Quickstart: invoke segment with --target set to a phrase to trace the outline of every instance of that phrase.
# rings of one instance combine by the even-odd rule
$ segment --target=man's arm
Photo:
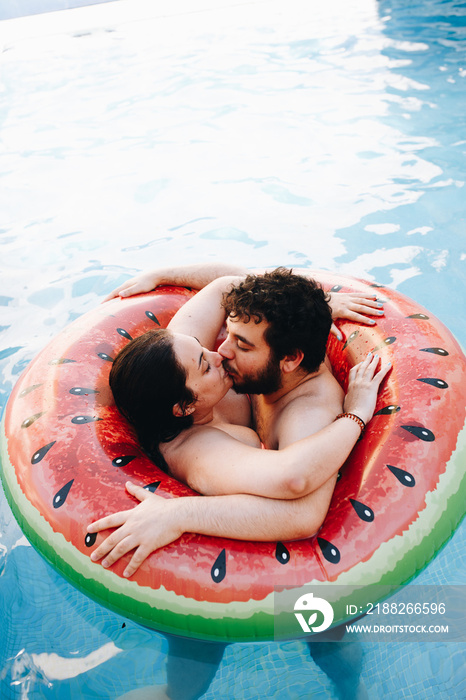
[[[334,477],[316,492],[303,498],[292,501],[283,501],[240,494],[230,496],[208,497],[192,497],[165,499],[129,482],[126,486],[128,491],[141,502],[135,508],[105,517],[89,526],[87,532],[96,532],[114,527],[118,528],[98,546],[91,556],[93,562],[103,559],[102,565],[107,568],[130,551],[135,550],[131,559],[124,572],[125,577],[131,577],[151,552],[175,541],[183,534],[188,532],[211,536],[227,537],[241,540],[274,541],[298,539],[310,536],[316,532],[325,518],[333,492],[335,481]]]
[[[167,326],[171,331],[192,336],[198,339],[201,345],[209,349],[213,349],[218,335],[225,321],[225,312],[222,306],[222,300],[224,293],[230,289],[232,285],[240,281],[241,277],[231,276],[223,276],[207,285],[178,310]]]
[[[105,517],[88,526],[88,532],[96,532],[114,527],[118,529],[104,540],[92,554],[93,562],[105,557],[103,565],[108,567],[129,551],[136,550],[124,574],[130,577],[151,552],[176,540],[185,532],[240,539],[268,541],[294,539],[313,535],[321,525],[328,510],[336,480],[335,473],[317,489],[303,497],[287,500],[260,497],[247,494],[170,499],[164,499],[132,484],[127,484],[128,491],[142,502],[135,508]],[[379,358],[369,356],[365,361],[352,369],[350,381],[356,389],[354,394],[349,390],[345,400],[345,411],[358,413],[366,422],[373,413],[378,386],[389,370],[389,365],[375,374]],[[352,420],[343,418],[325,429],[330,435],[330,442],[337,444],[341,439],[343,432],[353,445],[360,430]],[[301,482],[297,481],[295,491],[302,490],[309,475],[303,473]],[[285,449],[296,449],[294,444]],[[334,437],[335,432],[339,433],[339,438]],[[275,455],[280,452],[270,451]]]
[[[158,286],[166,285],[185,286],[199,291],[215,280],[221,277],[232,276],[243,278],[249,273],[261,273],[265,270],[249,270],[240,266],[218,262],[176,266],[154,269],[131,278],[112,291],[103,301],[109,300],[118,296],[122,298],[151,291]],[[384,313],[383,306],[376,296],[363,293],[335,293],[329,295],[333,320],[339,318],[372,325],[377,322],[370,315],[380,316]],[[341,341],[344,336],[334,323],[330,331]],[[315,274],[304,269],[296,269],[296,273],[308,277]]]
[[[159,268],[142,273],[126,281],[109,294],[104,301],[117,297],[127,297],[142,293],[151,291],[158,286],[169,285],[187,287],[197,290],[202,289],[210,283],[220,277],[229,276],[238,276],[243,277],[248,274],[248,269],[232,264],[218,262],[220,263],[208,263],[174,266],[163,268]]]

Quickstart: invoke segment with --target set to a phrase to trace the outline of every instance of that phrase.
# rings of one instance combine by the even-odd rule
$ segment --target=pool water
[[[466,6],[455,0],[361,0],[228,2],[122,0],[91,7],[0,22],[1,67],[0,160],[0,405],[2,409],[19,374],[42,347],[71,320],[98,304],[106,293],[140,269],[183,262],[226,260],[252,267],[284,265],[335,270],[395,287],[438,315],[465,347],[465,220]],[[0,697],[5,698],[115,698],[139,687],[165,684],[167,640],[90,602],[56,574],[27,543],[0,494],[0,612],[2,624],[0,651]],[[312,659],[302,641],[277,644],[229,645],[205,699],[309,698],[466,698],[465,646],[458,643],[354,643],[345,668],[336,646]],[[466,528],[464,524],[416,581],[439,585],[466,584]]]

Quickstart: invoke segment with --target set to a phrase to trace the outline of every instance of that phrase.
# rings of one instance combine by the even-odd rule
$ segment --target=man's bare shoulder
[[[303,402],[310,406],[317,405],[324,401],[340,401],[344,395],[343,389],[325,363],[323,363],[317,373],[311,376],[305,381],[299,384],[288,392],[283,398],[282,403],[283,408],[293,405],[302,405]]]
[[[344,397],[343,390],[333,375],[327,368],[323,368],[319,374],[290,391],[282,405],[276,413],[274,431],[276,444],[281,448],[318,431],[330,424],[341,411]]]

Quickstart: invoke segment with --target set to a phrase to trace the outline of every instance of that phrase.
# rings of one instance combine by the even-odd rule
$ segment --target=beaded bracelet
[[[361,439],[366,426],[365,422],[358,416],[355,414],[346,412],[340,414],[336,416],[335,420],[337,420],[341,418],[349,418],[351,419],[359,425],[361,431],[359,439]]]

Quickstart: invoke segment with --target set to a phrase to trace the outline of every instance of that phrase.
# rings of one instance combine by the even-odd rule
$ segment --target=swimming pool
[[[329,269],[370,278],[397,288],[434,312],[465,346],[466,330],[461,302],[464,297],[465,8],[462,2],[336,2],[234,2],[164,3],[135,0],[0,23],[2,54],[0,136],[2,145],[1,178],[0,402],[3,406],[20,372],[45,343],[70,321],[99,302],[103,295],[126,277],[150,265],[222,259],[258,267],[281,264]],[[85,599],[52,571],[25,542],[2,496],[0,507],[0,598],[3,640],[0,652],[0,694],[6,698],[114,698],[139,686],[165,683],[166,639],[132,624]],[[449,643],[362,644],[356,648],[352,673],[337,668],[336,679],[346,697],[395,698],[466,697],[464,645]],[[206,698],[335,698],[338,689],[309,656],[302,642],[229,646]],[[427,584],[466,583],[465,524],[417,580]],[[328,648],[328,665],[337,664],[335,652]]]

